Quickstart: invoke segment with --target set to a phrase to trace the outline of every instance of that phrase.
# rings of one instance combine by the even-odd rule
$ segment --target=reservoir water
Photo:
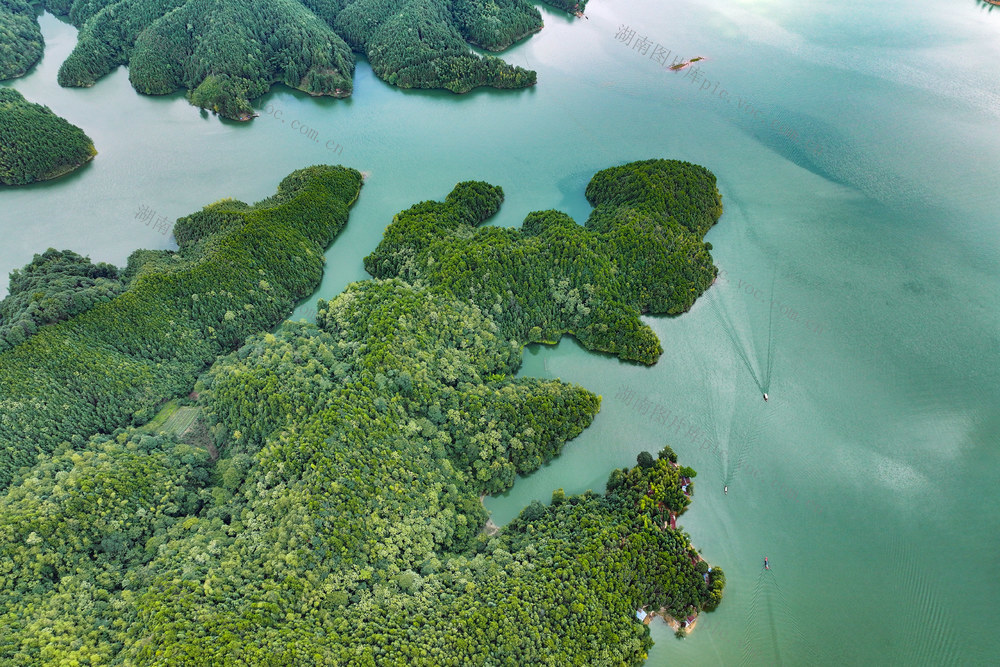
[[[543,10],[546,29],[505,53],[507,60],[537,70],[539,84],[527,91],[477,91],[465,96],[394,89],[378,80],[361,60],[351,100],[315,99],[279,86],[257,103],[263,116],[248,124],[228,123],[188,105],[181,94],[154,99],[134,93],[122,68],[89,89],[59,89],[55,72],[76,41],[76,29],[44,14],[45,58],[23,79],[4,82],[86,130],[100,153],[90,165],[59,181],[0,191],[0,294],[5,293],[8,273],[51,245],[122,265],[134,248],[172,248],[171,236],[135,217],[142,208],[170,221],[226,195],[253,202],[268,195],[287,172],[314,163],[343,163],[370,174],[346,229],[327,253],[327,271],[317,296],[332,298],[351,281],[368,278],[361,265],[396,212],[424,199],[442,199],[459,180],[480,179],[503,186],[507,200],[493,224],[517,225],[529,211],[557,207],[583,223],[590,209],[582,194],[591,174],[604,167],[650,157],[678,158],[704,165],[716,173],[726,212],[708,236],[723,276],[687,315],[646,319],[664,342],[660,363],[647,369],[586,352],[572,340],[526,351],[522,373],[579,383],[604,397],[598,418],[558,459],[487,503],[497,523],[505,523],[532,499],[548,500],[553,490],[600,490],[612,468],[634,464],[636,453],[670,444],[697,471],[695,501],[679,522],[708,560],[728,573],[725,601],[682,642],[656,621],[649,664],[849,664],[948,665],[993,664],[1000,649],[1000,539],[997,521],[1000,499],[1000,160],[1000,14],[973,0],[918,0],[904,5],[858,2],[591,0],[585,21]],[[657,46],[683,58],[705,58],[680,73],[666,70],[652,58]],[[766,404],[752,375],[770,379]],[[315,298],[295,312],[308,318]]]

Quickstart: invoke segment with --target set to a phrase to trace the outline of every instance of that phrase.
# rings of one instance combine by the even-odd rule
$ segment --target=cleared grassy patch
[[[179,408],[171,414],[163,425],[160,430],[167,433],[180,437],[188,431],[201,414],[201,408],[186,406]]]
[[[191,428],[202,412],[200,407],[180,406],[177,400],[173,400],[166,403],[153,419],[141,428],[141,431],[153,434],[161,433],[180,437]]]
[[[180,408],[177,400],[171,400],[166,403],[153,419],[139,429],[140,430],[149,433],[157,433],[163,430],[166,423]]]

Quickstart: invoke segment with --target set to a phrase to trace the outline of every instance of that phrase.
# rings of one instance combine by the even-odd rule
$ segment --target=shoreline
[[[54,180],[62,177],[74,172],[92,162],[98,153],[92,143],[90,147],[92,152],[88,158],[82,162],[78,164],[64,167],[36,181],[36,183]]]
[[[644,625],[649,625],[654,617],[660,617],[675,633],[680,632],[686,635],[693,631],[696,627],[699,616],[703,609],[699,609],[685,618],[683,622],[668,613],[665,608],[661,608],[654,612],[646,612],[646,616],[642,621]],[[671,511],[663,526],[659,528],[661,532],[669,528],[676,531],[676,522],[677,514]],[[695,563],[705,560],[693,543],[689,543],[694,552],[691,560]],[[678,463],[674,461],[669,462],[675,469],[680,467]],[[645,606],[638,608],[645,612]],[[706,582],[708,576],[706,573]]]
[[[537,27],[527,31],[517,37],[512,39],[507,45],[494,48],[490,48],[468,38],[468,43],[475,47],[491,53],[502,53],[518,43],[539,32],[544,29],[544,23]]]
[[[492,537],[498,533],[500,529],[494,522],[491,513],[481,529],[481,533],[485,534]],[[486,509],[484,501],[487,494],[483,493],[480,497],[480,502],[484,509]]]
[[[73,173],[84,167],[92,162],[98,154],[91,143],[92,154],[84,161],[74,165],[65,165],[41,177],[26,183],[10,183],[0,182],[0,189],[9,188],[24,187],[56,180]]]
[[[682,625],[682,622],[668,613],[664,607],[656,611],[650,612],[646,612],[644,608],[640,608],[641,611],[645,612],[645,616],[641,622],[645,625],[650,625],[653,619],[658,617],[675,632],[683,631],[685,635],[694,631],[697,625],[699,614],[695,614],[685,619],[686,625]]]

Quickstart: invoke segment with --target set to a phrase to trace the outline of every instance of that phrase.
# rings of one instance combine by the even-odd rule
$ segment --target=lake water
[[[319,100],[279,87],[258,103],[267,114],[247,125],[221,121],[188,105],[180,94],[156,99],[135,94],[122,68],[90,89],[60,89],[55,72],[76,41],[76,29],[44,15],[45,59],[25,78],[5,83],[85,129],[100,151],[93,163],[57,182],[0,191],[0,295],[6,291],[7,273],[51,245],[119,264],[137,247],[172,248],[170,236],[135,218],[142,206],[171,221],[225,195],[253,202],[268,195],[287,172],[313,163],[342,163],[370,173],[348,226],[327,254],[328,267],[318,296],[333,297],[352,281],[367,278],[361,263],[395,213],[420,200],[443,198],[458,180],[481,179],[504,187],[507,202],[493,224],[517,225],[529,211],[558,207],[582,222],[590,210],[582,194],[591,174],[604,167],[650,157],[680,158],[704,165],[716,173],[726,212],[708,236],[724,278],[683,317],[648,319],[666,350],[658,365],[646,369],[585,352],[572,340],[526,351],[522,373],[579,383],[604,397],[593,426],[552,463],[486,504],[501,524],[534,498],[547,500],[553,490],[602,489],[609,472],[669,443],[697,472],[695,502],[680,522],[709,561],[726,568],[725,602],[682,642],[657,621],[649,664],[994,664],[1000,647],[998,493],[1000,445],[1000,122],[1000,15],[971,0],[918,0],[904,5],[858,2],[593,0],[583,21],[543,11],[547,28],[504,56],[538,71],[539,86],[526,91],[478,91],[465,96],[394,89],[377,80],[365,62],[359,62],[353,99]],[[685,58],[703,56],[699,71],[667,72],[650,58],[657,44]],[[645,55],[615,38],[624,25],[652,43]],[[767,404],[740,354],[770,391]]]

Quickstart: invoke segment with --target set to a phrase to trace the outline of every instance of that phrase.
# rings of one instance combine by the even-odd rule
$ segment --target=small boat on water
[[[766,403],[768,400],[768,395],[767,393],[763,393],[763,399]]]
[[[764,559],[764,565],[765,569],[769,570],[768,558],[766,556]]]

